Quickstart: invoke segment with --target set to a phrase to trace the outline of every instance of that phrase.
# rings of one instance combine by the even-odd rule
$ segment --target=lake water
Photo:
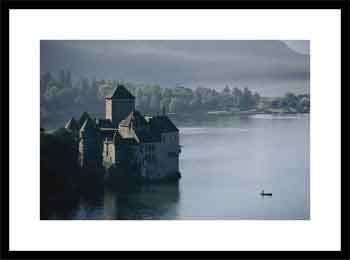
[[[102,191],[82,196],[77,204],[63,213],[56,209],[52,213],[50,218],[94,219],[210,219],[215,220],[234,219],[309,219],[310,214],[309,195],[309,115],[280,116],[262,115],[256,115],[247,117],[218,117],[193,124],[186,124],[180,127],[180,135],[182,150],[180,157],[180,168],[182,177],[178,184],[160,184],[148,185],[125,191],[117,191],[110,188]],[[263,197],[259,195],[263,189],[267,192],[272,193],[273,197]]]

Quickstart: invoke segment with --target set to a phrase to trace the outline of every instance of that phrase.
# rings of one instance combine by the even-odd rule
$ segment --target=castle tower
[[[84,123],[79,132],[79,156],[80,166],[86,168],[94,169],[102,167],[102,152],[103,146],[100,131],[96,126],[95,122],[91,118],[87,118],[87,119]]]
[[[135,97],[122,85],[118,85],[116,89],[112,95],[107,97],[106,98],[106,119],[110,119],[115,127],[118,128],[120,121],[127,117],[134,109],[135,105]]]

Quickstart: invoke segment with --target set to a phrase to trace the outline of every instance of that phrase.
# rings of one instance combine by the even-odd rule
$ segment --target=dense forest
[[[66,70],[62,70],[55,74],[48,72],[42,73],[40,78],[41,112],[41,121],[42,127],[54,128],[61,126],[72,116],[78,117],[85,111],[89,111],[94,117],[104,117],[105,106],[104,101],[105,96],[111,94],[118,84],[123,84],[136,98],[136,109],[146,115],[153,115],[161,113],[180,114],[193,114],[223,111],[233,113],[249,112],[256,113],[308,113],[310,105],[310,98],[309,94],[296,95],[292,93],[288,93],[283,97],[269,98],[263,97],[257,92],[253,92],[247,87],[234,87],[226,86],[220,91],[214,89],[203,87],[198,87],[194,89],[178,86],[171,88],[162,87],[157,85],[139,85],[126,82],[119,82],[115,80],[98,80],[85,77],[77,79],[73,78],[71,72]]]

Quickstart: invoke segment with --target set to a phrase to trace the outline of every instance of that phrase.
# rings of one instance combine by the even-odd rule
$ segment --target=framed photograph
[[[348,259],[349,188],[346,143],[349,130],[347,126],[349,7],[346,1],[234,1],[216,2],[86,1],[5,1],[2,6],[2,117],[3,128],[2,141],[2,165],[2,249],[1,254],[4,259],[49,258],[82,258],[86,259],[135,258],[255,258],[319,258]]]

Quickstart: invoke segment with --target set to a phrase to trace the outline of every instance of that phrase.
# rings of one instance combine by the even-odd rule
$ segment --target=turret
[[[91,119],[90,115],[86,112],[84,112],[79,119],[78,123],[77,121],[79,129],[81,128],[87,119]]]
[[[65,128],[69,131],[75,136],[73,137],[77,137],[78,135],[79,130],[79,126],[78,122],[74,119],[74,117],[72,118],[66,123]]]

